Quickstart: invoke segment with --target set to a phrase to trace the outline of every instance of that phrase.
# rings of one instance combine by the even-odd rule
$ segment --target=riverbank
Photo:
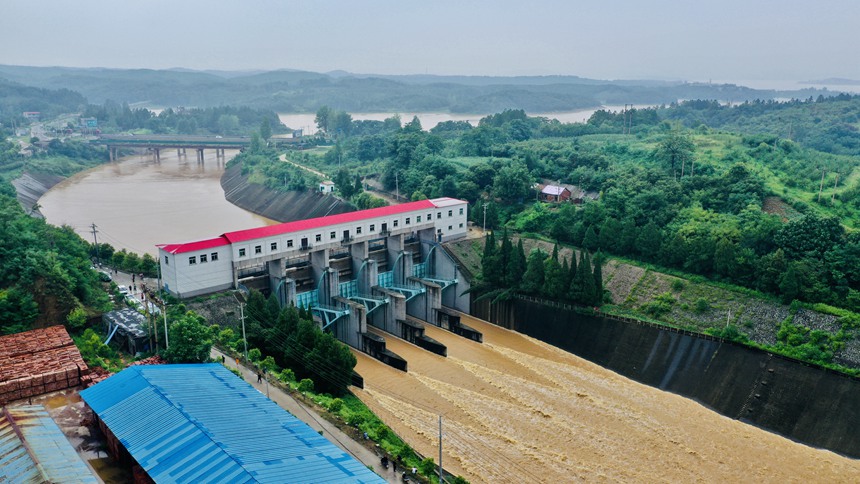
[[[38,205],[39,199],[53,187],[67,178],[57,175],[42,173],[25,173],[11,182],[16,192],[16,197],[24,210],[31,215],[40,218],[44,218],[44,216],[40,211]]]
[[[237,207],[279,222],[287,222],[343,213],[353,211],[354,207],[331,195],[327,195],[314,191],[306,191],[302,192],[273,190],[259,184],[250,183],[247,176],[243,175],[241,162],[226,168],[220,182],[226,200]]]

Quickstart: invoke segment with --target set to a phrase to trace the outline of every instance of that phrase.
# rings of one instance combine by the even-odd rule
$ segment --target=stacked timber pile
[[[0,405],[13,401],[54,391],[78,386],[89,373],[88,368],[63,325],[44,328],[0,337]]]

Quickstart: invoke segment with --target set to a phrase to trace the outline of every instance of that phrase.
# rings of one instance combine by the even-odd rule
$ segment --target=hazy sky
[[[516,1],[426,0],[251,1],[247,0],[0,0],[0,64],[89,67],[222,69],[237,70],[287,68],[323,72],[340,69],[358,73],[407,74],[526,75],[568,74],[601,79],[637,78],[705,80],[798,80],[842,77],[860,79],[860,0],[591,0],[520,0]]]

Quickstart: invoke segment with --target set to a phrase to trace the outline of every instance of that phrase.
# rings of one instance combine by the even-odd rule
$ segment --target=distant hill
[[[154,106],[182,106],[201,107],[240,105],[286,112],[315,112],[322,104],[350,112],[431,111],[469,113],[488,113],[511,109],[523,109],[529,112],[558,112],[595,107],[606,104],[666,104],[682,99],[711,99],[736,102],[747,100],[810,96],[819,92],[814,90],[789,91],[757,90],[741,86],[671,81],[624,80],[604,81],[571,76],[524,76],[516,77],[354,74],[342,71],[324,73],[290,70],[260,72],[196,71],[178,68],[165,70],[7,66],[0,66],[0,78],[43,89],[70,89],[83,95],[91,103],[100,104],[107,100]]]

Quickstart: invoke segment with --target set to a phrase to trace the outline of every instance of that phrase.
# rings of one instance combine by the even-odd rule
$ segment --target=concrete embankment
[[[221,185],[224,191],[226,199],[231,203],[241,208],[276,221],[285,222],[325,216],[353,211],[354,207],[331,195],[324,195],[315,191],[307,191],[301,192],[291,191],[287,192],[270,189],[262,185],[249,183],[247,177],[242,175],[241,164],[237,164],[226,169],[221,178]]]
[[[38,200],[54,186],[66,178],[58,175],[32,173],[25,173],[11,182],[16,191],[17,199],[25,211],[36,217],[45,218],[37,209],[33,210],[37,204]]]
[[[518,300],[504,308],[490,308],[490,304],[476,304],[473,313],[563,349],[639,382],[691,398],[726,416],[744,421],[812,446],[825,448],[854,458],[860,457],[860,438],[854,431],[860,424],[860,380],[765,352],[711,338],[638,323],[582,315],[563,308],[551,307],[530,301]]]

